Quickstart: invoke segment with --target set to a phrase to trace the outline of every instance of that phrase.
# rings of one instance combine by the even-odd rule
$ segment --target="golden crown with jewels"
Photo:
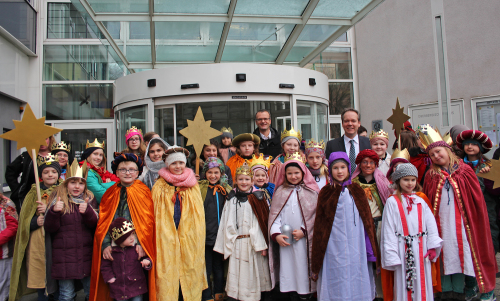
[[[57,151],[55,150],[61,151],[65,151],[69,153],[71,150],[71,145],[69,144],[67,144],[63,141],[61,141],[61,142],[53,144],[51,148],[51,151]]]
[[[320,148],[324,150],[325,150],[326,145],[323,139],[318,142],[316,142],[312,137],[312,139],[308,141],[310,142],[306,142],[305,147],[305,149],[312,148]]]
[[[292,160],[296,161],[300,161],[300,162],[304,163],[304,159],[302,155],[298,152],[296,152],[292,154],[286,154],[284,161],[286,163],[288,161]]]
[[[237,168],[236,172],[236,176],[239,175],[245,175],[253,178],[253,173],[247,161],[245,159],[245,161],[241,167]]]
[[[370,141],[371,140],[374,138],[382,138],[389,139],[389,134],[382,129],[378,130],[380,131],[372,131],[372,132],[369,137]]]
[[[290,131],[288,131],[285,129],[286,130],[282,132],[281,136],[281,140],[282,140],[287,137],[294,137],[298,138],[299,141],[302,141],[302,137],[300,131],[295,131],[293,127],[292,127]]]
[[[39,155],[37,158],[37,165],[40,166],[44,164],[46,165],[50,165],[55,162],[57,162],[59,161],[58,157],[51,154],[50,154],[45,157]]]
[[[141,136],[143,135],[142,130],[137,128],[136,126],[132,126],[128,131],[127,129],[126,136],[130,136],[128,135],[131,134],[138,133],[136,134]]]
[[[250,165],[250,168],[252,168],[255,166],[260,165],[265,166],[268,170],[271,164],[272,156],[269,156],[266,160],[263,154],[260,154],[260,155],[256,157],[254,153],[252,156],[252,161]]]
[[[135,228],[132,222],[126,221],[125,221],[120,228],[114,227],[111,232],[111,238],[115,241],[124,235],[133,231],[135,231]]]
[[[406,159],[409,163],[410,161],[410,155],[407,149],[406,148],[402,150],[397,149],[395,150],[394,151],[391,157],[391,161],[397,158],[399,158]]]
[[[225,128],[227,127],[222,127],[221,132],[224,132],[222,133],[226,132],[231,133],[229,134],[233,135],[233,132],[231,128],[229,127]]]
[[[98,142],[97,138],[95,138],[94,142],[91,143],[90,144],[88,139],[86,145],[86,149],[87,149],[91,147],[96,147],[104,149],[105,145],[105,141],[102,142],[102,144]]]
[[[443,138],[441,135],[438,129],[435,128],[429,124],[423,124],[418,126],[416,132],[419,139],[424,147],[425,148],[426,148],[431,144],[436,142],[443,141],[447,143],[449,145],[451,145],[453,141],[452,140],[451,136],[448,132]]]
[[[70,178],[80,178],[85,179],[83,175],[83,168],[81,167],[80,166],[76,158],[74,160],[67,171],[66,178],[66,180]]]

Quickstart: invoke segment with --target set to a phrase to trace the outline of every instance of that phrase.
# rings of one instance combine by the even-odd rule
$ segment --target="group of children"
[[[345,152],[334,152],[325,158],[325,142],[309,140],[301,152],[302,134],[292,129],[281,134],[282,152],[276,159],[258,153],[260,138],[250,132],[233,137],[231,129],[223,129],[222,143],[211,141],[200,154],[202,165],[199,177],[187,165],[190,154],[186,148],[170,145],[153,133],[142,134],[139,129],[132,128],[126,133],[127,149],[116,155],[111,164],[113,173],[106,170],[104,143],[88,142],[80,162],[69,162],[70,148],[63,142],[53,145],[53,154],[38,158],[41,200],[37,196],[36,183],[24,199],[19,218],[7,198],[0,202],[0,245],[7,245],[7,256],[0,258],[0,264],[10,269],[10,300],[16,300],[27,293],[37,291],[39,300],[73,300],[76,291],[82,287],[88,300],[240,300],[270,300],[272,294],[287,294],[290,300],[353,300],[433,300],[435,292],[465,292],[466,301],[480,295],[481,300],[496,300],[493,292],[497,267],[494,253],[498,250],[498,229],[495,212],[499,193],[489,181],[475,175],[489,171],[491,164],[482,154],[491,149],[491,140],[480,131],[463,131],[455,143],[467,153],[463,162],[452,151],[449,145],[431,126],[418,128],[420,140],[430,161],[422,190],[419,180],[419,171],[411,162],[407,150],[396,150],[391,158],[387,152],[388,136],[383,130],[370,134],[372,149],[359,151],[354,166]],[[13,252],[12,240],[14,226],[17,230]],[[8,295],[0,289],[0,301]],[[11,263],[1,260],[10,257]]]

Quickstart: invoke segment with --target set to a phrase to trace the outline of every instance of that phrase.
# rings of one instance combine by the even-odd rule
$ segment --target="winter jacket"
[[[256,128],[253,133],[253,134],[257,135],[260,139],[259,152],[263,154],[267,157],[267,156],[271,156],[275,158],[280,154],[282,153],[281,142],[281,137],[279,132],[275,129],[271,127],[270,126],[271,135],[271,139],[266,140],[261,137],[260,133],[259,128]]]
[[[102,196],[103,196],[107,189],[115,184],[115,182],[114,181],[107,183],[103,183],[101,176],[95,171],[91,169],[89,169],[87,175],[87,186],[89,190],[93,193],[97,202],[97,204],[100,204]]]
[[[129,299],[148,292],[148,287],[144,269],[149,271],[152,267],[151,264],[146,268],[142,269],[141,260],[146,259],[151,260],[147,257],[142,258],[139,261],[135,246],[123,248],[116,246],[112,248],[112,253],[113,261],[107,260],[101,260],[101,272],[104,281],[108,284],[110,291],[110,297],[116,300],[122,300]],[[113,278],[117,279],[112,283],[108,283],[108,281]]]
[[[52,242],[52,270],[51,274],[52,278],[57,280],[76,279],[81,279],[91,275],[91,270],[94,232],[98,221],[98,215],[94,209],[98,207],[95,197],[89,204],[84,214],[79,213],[79,205],[72,203],[73,209],[73,213],[54,212],[53,203],[46,213],[44,223],[44,227],[46,232],[51,234]]]
[[[6,167],[5,176],[6,181],[10,188],[11,189],[11,193],[10,197],[16,206],[17,211],[19,214],[23,199],[31,188],[32,184],[34,184],[35,180],[31,157],[28,152],[24,152],[15,159],[15,160]],[[20,174],[22,174],[20,183],[18,180]]]

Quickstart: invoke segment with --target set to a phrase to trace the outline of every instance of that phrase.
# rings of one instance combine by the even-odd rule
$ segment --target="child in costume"
[[[130,153],[138,155],[143,161],[147,152],[146,147],[141,129],[137,129],[137,127],[133,126],[126,132],[125,136],[126,140],[126,143],[127,147],[120,153]]]
[[[236,170],[235,188],[229,195],[223,211],[214,250],[224,255],[225,260],[229,259],[229,267],[227,276],[226,287],[227,297],[238,300],[260,300],[262,292],[271,291],[271,285],[267,253],[268,244],[267,225],[269,213],[269,208],[262,191],[253,191],[253,173],[246,163]]]
[[[139,178],[142,182],[148,186],[151,190],[155,183],[158,178],[158,174],[159,170],[165,166],[163,161],[166,156],[166,152],[169,146],[164,140],[158,137],[153,137],[150,141],[148,145],[144,162],[145,162],[145,166],[143,172]]]
[[[320,190],[326,185],[328,184],[328,172],[327,161],[325,155],[325,149],[326,145],[322,139],[319,143],[314,141],[316,140],[312,139],[305,144],[305,154],[307,162],[307,166],[309,170],[313,176]]]
[[[457,147],[465,153],[463,162],[470,166],[475,172],[477,176],[482,172],[489,171],[492,162],[483,155],[492,149],[493,144],[489,137],[483,132],[476,130],[467,130],[462,132],[457,136],[456,143]],[[487,210],[492,240],[494,247],[495,253],[500,250],[499,241],[499,237],[500,231],[497,222],[498,215],[497,212],[498,188],[496,192],[492,189],[493,185],[493,181],[478,176],[478,179],[484,197]]]
[[[391,162],[388,170],[386,174],[387,179],[391,182],[392,182],[391,176],[394,171],[399,164],[408,163],[410,163],[410,157],[409,153],[406,149],[400,150],[396,148],[393,153],[391,157]]]
[[[274,195],[270,210],[268,228],[272,241],[269,246],[269,258],[271,277],[273,287],[279,282],[281,292],[291,292],[292,300],[309,300],[311,296],[316,290],[316,284],[310,280],[310,269],[313,233],[319,187],[304,163],[301,154],[297,152],[291,155],[286,155],[285,160],[278,178],[276,191]]]
[[[61,167],[61,179],[64,181],[66,178],[69,167],[73,160],[73,159],[70,153],[71,149],[71,146],[63,141],[59,143],[53,144],[51,147],[51,154],[55,156],[57,156],[59,164]]]
[[[312,263],[311,267],[312,279],[317,282],[318,301],[337,301],[350,300],[371,301],[375,296],[375,288],[372,275],[373,271],[371,267],[372,263],[377,261],[379,254],[374,225],[369,205],[363,189],[356,183],[351,184],[350,173],[350,160],[345,152],[334,152],[330,154],[328,163],[329,169],[330,184],[323,187],[319,193],[312,245]]]
[[[151,270],[152,266],[152,261],[146,256],[139,259],[135,248],[137,239],[133,223],[123,218],[117,218],[111,224],[109,232],[113,240],[112,255],[114,260],[103,260],[101,263],[101,273],[105,282],[109,284],[110,296],[115,300],[120,300],[143,301],[143,296],[148,290],[146,277],[143,270]]]
[[[252,163],[249,165],[253,173],[253,183],[256,190],[260,190],[264,191],[267,200],[270,207],[271,202],[274,192],[275,188],[275,184],[269,182],[268,170],[271,164],[272,156],[270,156],[266,159],[264,159],[264,155],[260,154],[257,158],[254,154],[252,157]]]
[[[16,300],[24,295],[38,291],[38,301],[44,301],[48,300],[48,294],[54,294],[58,291],[57,282],[51,276],[52,257],[50,253],[51,249],[45,247],[49,245],[50,235],[45,235],[43,228],[44,219],[49,197],[61,182],[60,178],[61,168],[57,161],[57,158],[50,154],[46,157],[38,156],[37,162],[38,168],[38,175],[41,180],[40,183],[41,203],[37,199],[36,184],[33,184],[31,189],[24,200],[19,219],[18,228],[14,250],[9,297],[10,300]]]
[[[232,144],[233,136],[233,132],[231,128],[229,126],[228,128],[224,127],[221,130],[222,134],[221,136],[221,140],[220,153],[224,162],[225,165],[229,159],[234,155],[236,154],[236,149]]]
[[[185,149],[175,145],[168,148],[165,162],[166,166],[159,171],[159,177],[152,189],[156,226],[157,272],[156,278],[157,284],[156,300],[178,301],[180,293],[184,300],[201,300],[203,290],[207,288],[207,283],[205,265],[205,243],[206,231],[204,206],[199,186],[193,171],[186,167],[187,157],[190,153]]]
[[[421,146],[414,131],[402,131],[400,135],[401,137],[401,149],[407,149],[410,155],[410,161],[417,169],[419,173],[419,184],[423,185],[426,173],[429,168],[430,164],[430,160],[428,155]]]
[[[463,293],[465,281],[465,300],[471,300],[477,295],[478,289],[481,294],[481,300],[495,300],[494,291],[497,268],[488,220],[488,213],[479,182],[472,168],[454,155],[449,144],[444,141],[438,132],[429,125],[421,125],[417,130],[420,140],[426,149],[432,162],[431,166],[425,177],[424,192],[432,201],[433,210],[443,243],[443,250],[441,258],[443,270],[441,280],[442,292],[453,291],[457,293]]]
[[[91,144],[87,139],[86,150],[82,153],[80,165],[83,167],[83,174],[87,182],[87,187],[94,195],[98,204],[101,204],[101,199],[105,192],[109,188],[119,181],[118,177],[106,170],[106,159],[104,151],[105,142],[99,143],[96,138]]]
[[[283,152],[278,156],[274,159],[269,169],[269,182],[276,183],[280,173],[281,166],[284,162],[285,156],[288,154],[293,154],[301,151],[300,149],[302,138],[300,131],[299,132],[295,131],[293,126],[290,131],[285,130],[281,135],[281,145]]]
[[[236,149],[236,154],[229,159],[226,164],[230,169],[232,178],[235,179],[236,170],[240,167],[246,162],[251,165],[253,154],[258,155],[260,139],[257,135],[249,133],[244,133],[236,136],[232,142],[232,144]]]
[[[209,158],[214,157],[218,158],[223,161],[223,159],[220,147],[218,142],[214,139],[210,139],[210,144],[204,145],[201,153],[199,157],[200,159],[200,169],[199,167],[200,173],[198,177],[197,175],[198,180],[202,180],[206,179],[205,174],[203,171],[204,166],[204,162]],[[233,186],[233,181],[230,168],[224,164],[224,172],[227,177],[227,182],[229,186]],[[192,169],[195,170],[195,167],[194,167],[196,160],[193,160],[193,165]]]
[[[389,140],[389,134],[382,129],[378,131],[372,131],[369,137],[372,150],[376,152],[379,157],[378,169],[385,175],[388,171],[390,167],[391,159],[391,155],[387,152]]]
[[[431,265],[431,261],[435,262],[441,251],[442,240],[439,235],[434,215],[424,199],[414,193],[422,190],[418,182],[418,171],[411,163],[403,163],[398,166],[392,176],[396,192],[386,200],[382,224],[382,231],[380,247],[382,267],[387,270],[394,271],[394,300],[433,300],[433,287]]]
[[[102,199],[99,214],[99,220],[95,233],[93,249],[92,272],[90,294],[90,301],[110,301],[108,284],[105,282],[101,269],[102,260],[114,260],[112,249],[112,241],[109,231],[112,222],[119,218],[124,218],[133,223],[137,237],[137,243],[135,247],[138,259],[147,256],[152,262],[152,268],[147,272],[148,282],[149,301],[156,301],[156,251],[154,206],[149,188],[136,178],[142,172],[143,164],[139,156],[134,154],[122,154],[115,158],[112,164],[112,170],[119,176],[119,182],[107,190]]]
[[[207,280],[209,281],[208,288],[203,291],[202,296],[202,301],[213,300],[215,294],[215,300],[223,301],[224,285],[224,268],[223,257],[220,253],[213,251],[217,235],[226,198],[232,189],[228,184],[223,161],[215,157],[210,157],[204,162],[203,172],[207,179],[199,181],[199,183],[202,199],[204,203],[206,230],[205,252],[206,270]],[[213,294],[211,289],[212,285],[210,283],[211,275],[213,275]]]
[[[80,279],[87,299],[89,295],[92,258],[92,248],[94,232],[98,221],[98,215],[96,211],[97,203],[92,193],[86,187],[86,183],[81,169],[75,159],[71,167],[71,175],[50,195],[50,205],[45,213],[44,226],[46,234],[51,236],[51,250],[52,262],[51,275],[52,279],[58,280],[60,297],[59,301],[72,301],[76,295],[74,281]]]
[[[15,239],[18,228],[18,216],[15,205],[9,198],[0,193],[0,300],[7,300],[9,296],[9,291],[14,247]]]

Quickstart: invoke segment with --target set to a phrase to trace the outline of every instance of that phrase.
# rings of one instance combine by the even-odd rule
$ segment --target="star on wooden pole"
[[[202,151],[204,145],[209,145],[211,139],[221,135],[222,133],[215,129],[210,127],[211,123],[211,120],[205,121],[201,107],[199,107],[195,116],[194,120],[187,120],[188,126],[178,132],[188,139],[186,146],[193,145],[196,155],[196,174],[199,174],[199,156]]]
[[[392,109],[393,113],[387,120],[388,121],[393,125],[393,129],[396,133],[396,137],[398,137],[399,145],[399,149],[401,148],[400,143],[400,138],[399,140],[401,129],[404,128],[404,123],[411,118],[411,117],[405,114],[404,111],[404,107],[400,106],[399,98],[397,98],[396,107],[395,109]]]
[[[490,160],[490,161],[492,165],[489,172],[485,173],[478,173],[477,176],[490,180],[494,182],[493,189],[500,187],[500,160]]]

